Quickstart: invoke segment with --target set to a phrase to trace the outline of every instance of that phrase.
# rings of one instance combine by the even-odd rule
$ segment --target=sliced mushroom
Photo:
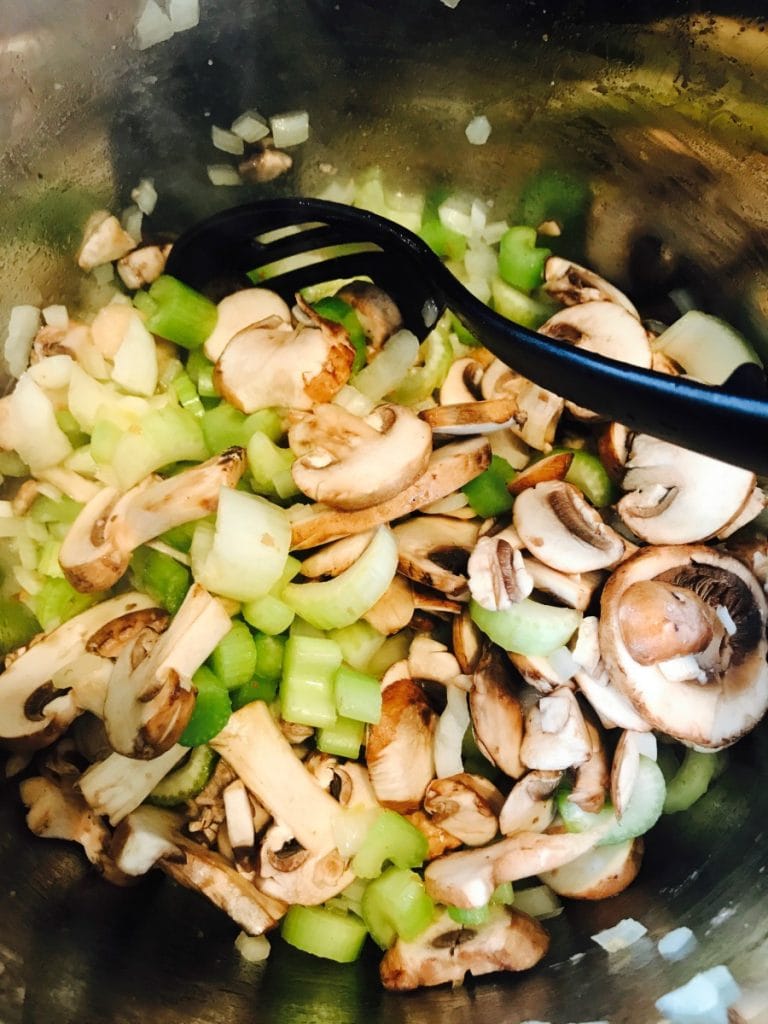
[[[50,744],[65,730],[78,714],[80,709],[73,691],[58,690],[52,682],[53,677],[86,653],[90,639],[112,620],[120,619],[123,615],[152,607],[153,602],[145,595],[130,592],[96,605],[69,620],[48,634],[41,636],[22,652],[17,655],[0,675],[0,743],[15,750],[34,750]]]
[[[428,841],[427,860],[431,860],[461,846],[461,841],[437,825],[422,809],[408,813],[403,816],[422,833]]]
[[[117,271],[119,276],[128,289],[137,290],[153,282],[163,273],[167,259],[171,249],[171,245],[148,245],[137,248],[117,261]]]
[[[222,486],[234,486],[245,471],[246,460],[244,448],[234,447],[200,465],[184,471],[166,480],[150,477],[121,495],[114,488],[103,488],[80,512],[68,531],[61,546],[59,560],[66,577],[75,588],[86,593],[108,589],[126,572],[133,551],[143,543],[174,527],[205,516],[215,511]]]
[[[365,419],[353,415],[336,404],[320,404],[291,427],[289,434],[290,447],[297,456],[291,470],[296,486],[312,499],[342,510],[365,509],[390,499],[411,485],[426,470],[432,450],[432,437],[428,426],[411,409],[393,404],[380,406]]]
[[[292,547],[297,550],[308,548],[372,528],[377,525],[400,518],[456,490],[480,474],[489,465],[491,455],[487,439],[473,438],[468,440],[447,445],[433,452],[425,472],[399,494],[385,502],[364,510],[346,512],[318,506],[307,512],[301,511],[292,524]]]
[[[651,349],[647,333],[637,317],[636,311],[629,312],[624,306],[611,301],[590,301],[585,303],[568,307],[552,316],[540,329],[541,333],[549,337],[567,342],[582,350],[622,361],[630,365],[646,368],[651,367]],[[600,419],[598,415],[572,402],[566,402],[566,406],[573,416],[584,420]]]
[[[349,568],[363,553],[368,546],[373,537],[373,530],[368,530],[342,539],[326,545],[315,552],[303,561],[301,565],[301,575],[307,578],[334,577]]]
[[[520,438],[515,435],[509,428],[505,430],[493,432],[488,437],[493,454],[503,458],[516,470],[523,470],[530,461],[531,454],[529,446]]]
[[[424,810],[434,822],[468,846],[481,846],[491,842],[498,832],[498,818],[504,799],[499,790],[487,779],[467,772],[434,780],[428,786],[424,796]]]
[[[155,787],[189,752],[188,748],[177,744],[153,760],[139,761],[114,752],[103,760],[94,764],[84,773],[79,781],[79,788],[90,807],[98,814],[107,817],[111,825],[116,825],[139,806],[149,795]]]
[[[510,425],[510,429],[528,445],[540,451],[547,451],[554,440],[555,432],[564,408],[564,400],[558,396],[521,377],[499,360],[494,360],[486,370],[481,383],[481,390],[484,398],[491,399],[511,396],[515,398],[521,414],[525,415],[525,420],[520,427]]]
[[[551,825],[555,817],[555,809],[553,796],[564,774],[560,771],[545,771],[537,770],[529,772],[512,787],[504,803],[499,816],[499,828],[503,835],[508,836],[523,832],[543,832]]]
[[[255,842],[255,829],[253,811],[248,793],[242,780],[235,778],[223,791],[222,796],[227,834],[231,849],[236,859],[239,853],[251,851]]]
[[[718,532],[717,539],[722,540],[726,539],[751,522],[763,511],[768,501],[768,497],[757,484],[747,501],[737,515]]]
[[[589,755],[576,769],[573,789],[568,796],[568,800],[586,812],[597,813],[603,808],[611,779],[605,747],[598,727],[585,714],[584,723],[590,743]],[[617,809],[620,816],[621,811]]]
[[[605,426],[598,437],[598,453],[601,461],[614,482],[619,482],[624,475],[626,463],[629,457],[629,452],[632,438],[628,428],[614,421]]]
[[[411,622],[415,609],[414,594],[410,582],[401,575],[397,574],[382,597],[362,617],[379,632],[388,636],[397,633]]]
[[[537,704],[531,707],[526,717],[525,733],[520,752],[522,763],[529,768],[550,771],[565,770],[583,763],[590,756],[591,744],[582,713],[572,691],[562,686],[550,695],[540,698]]]
[[[768,709],[768,677],[766,629],[768,606],[761,584],[740,561],[703,545],[644,548],[611,575],[603,593],[599,630],[600,648],[605,666],[612,681],[650,725],[690,745],[713,749],[729,745],[754,726]],[[715,645],[706,641],[706,631],[695,644],[687,633],[682,639],[703,674],[704,682],[671,679],[663,669],[673,647],[676,632],[674,617],[681,602],[674,596],[669,604],[670,586],[675,596],[679,587],[692,596],[686,603],[698,614],[704,604],[709,627],[713,623],[708,614],[723,605],[735,629],[714,632]],[[637,593],[633,585],[650,581],[661,599],[662,612],[631,622],[621,607]],[[642,655],[643,664],[631,652]]]
[[[592,849],[570,862],[556,869],[540,874],[541,880],[559,895],[574,899],[597,900],[607,899],[619,894],[634,881],[639,871],[644,847],[642,837]]]
[[[381,960],[380,975],[384,987],[391,990],[403,991],[450,982],[461,985],[467,973],[478,976],[502,970],[517,971],[531,969],[545,954],[549,944],[547,933],[537,921],[510,908],[493,908],[487,921],[478,927],[458,927],[445,910],[417,939],[408,942],[399,938]]]
[[[480,396],[480,385],[484,369],[481,363],[471,358],[463,358],[454,361],[451,366],[440,389],[439,397],[441,406],[447,406],[475,402]]]
[[[251,288],[241,290],[227,296],[218,303],[216,326],[204,343],[204,352],[208,359],[215,363],[219,358],[230,341],[243,330],[273,319],[283,324],[286,331],[290,330],[291,315],[287,304],[275,293],[263,288]]]
[[[337,894],[354,880],[354,873],[347,869],[345,860],[336,848],[319,854],[310,851],[297,842],[290,829],[277,822],[267,830],[260,848],[258,887],[265,894],[286,903],[308,906],[319,905]]]
[[[519,409],[516,398],[509,396],[490,400],[465,402],[448,405],[442,405],[421,411],[420,416],[431,428],[434,433],[457,436],[462,435],[487,434],[514,427],[521,431],[524,426],[528,415]]]
[[[540,694],[545,696],[551,694],[555,689],[569,684],[569,679],[556,669],[549,658],[543,656],[521,655],[514,652],[507,652],[507,656],[514,667],[526,683]]]
[[[479,525],[476,521],[459,522],[446,516],[431,515],[427,516],[415,516],[394,527],[393,531],[398,545],[398,568],[401,573],[414,581],[435,589],[450,597],[458,597],[466,593],[467,581],[462,565],[476,543]]]
[[[638,777],[641,755],[657,760],[657,743],[653,733],[645,733],[625,730],[619,740],[614,755],[610,779],[611,801],[619,820],[623,815],[631,798]]]
[[[452,623],[452,647],[462,673],[472,674],[476,668],[482,653],[482,638],[480,632],[472,620],[468,609],[464,608]]]
[[[624,540],[604,522],[599,512],[589,504],[578,489],[564,481],[552,481],[527,489],[517,498],[513,510],[514,525],[524,544],[535,557],[549,567],[565,573],[580,573],[606,568],[618,563],[625,553]]]
[[[604,574],[598,571],[574,573],[562,573],[541,562],[537,559],[523,557],[523,566],[533,582],[533,589],[552,595],[561,603],[577,610],[583,611],[587,609],[597,589],[603,580]]]
[[[388,684],[382,693],[382,710],[379,722],[368,727],[366,746],[366,757],[371,782],[379,802],[385,806],[401,812],[413,811],[419,808],[428,785],[435,775],[433,748],[433,739],[437,718],[422,689],[409,678],[403,678]]]
[[[623,521],[638,537],[653,545],[693,543],[714,537],[739,515],[752,497],[755,486],[755,476],[748,471],[639,433],[634,436],[621,487],[627,492],[618,503],[617,510]]]
[[[402,315],[390,296],[377,286],[369,282],[353,281],[343,287],[336,293],[338,297],[350,305],[355,311],[365,334],[374,350],[381,348],[385,341],[403,326]]]
[[[607,675],[601,679],[596,679],[586,672],[579,672],[573,677],[580,691],[597,715],[604,727],[608,729],[617,728],[630,729],[634,731],[650,731],[652,727],[636,709],[624,693],[609,681]]]
[[[231,339],[218,357],[214,369],[214,383],[219,393],[235,407],[247,413],[275,406],[310,412],[316,403],[329,402],[349,379],[355,352],[345,328],[325,320],[317,327],[300,326],[287,331],[283,322],[275,319],[244,328]]]
[[[136,240],[122,228],[118,219],[107,211],[101,210],[92,214],[86,223],[83,240],[77,258],[78,265],[84,270],[88,271],[122,257],[136,247]]]
[[[565,479],[574,457],[574,452],[557,452],[544,457],[530,465],[516,476],[510,483],[508,489],[515,497],[528,488],[548,481]]]
[[[527,571],[521,551],[515,546],[515,538],[510,538],[508,530],[491,536],[480,537],[468,561],[468,582],[471,595],[479,605],[490,610],[503,610],[511,607],[530,595],[534,587],[533,579]]]
[[[469,699],[470,714],[476,742],[483,755],[511,778],[518,778],[526,772],[520,756],[524,727],[524,719],[522,707],[512,688],[512,680],[500,652],[492,647],[487,649],[480,659],[473,676],[473,683]]]
[[[636,319],[640,319],[637,310],[623,292],[592,271],[577,264],[557,256],[550,256],[545,265],[545,283],[544,288],[548,294],[568,307],[589,302],[602,301],[612,302],[620,306]]]
[[[290,170],[293,164],[293,159],[288,153],[273,146],[263,146],[259,147],[238,164],[238,173],[244,181],[255,184],[263,184],[274,180]]]
[[[119,654],[109,683],[104,708],[104,720],[110,742],[115,751],[129,757],[151,759],[165,752],[177,742],[191,715],[195,702],[191,678],[231,627],[230,617],[222,604],[197,584],[193,584],[166,632],[159,636],[153,629],[146,629]]]
[[[411,643],[408,658],[409,677],[415,680],[439,682],[447,686],[457,686],[461,689],[470,690],[471,680],[462,674],[457,658],[448,650],[447,646],[429,636],[417,635]]]

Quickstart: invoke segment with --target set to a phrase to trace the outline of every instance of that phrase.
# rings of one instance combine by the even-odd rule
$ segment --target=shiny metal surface
[[[209,144],[210,123],[227,124],[247,105],[269,112],[306,107],[311,111],[312,140],[298,152],[294,171],[257,195],[313,192],[326,177],[321,164],[347,171],[379,162],[392,185],[431,181],[438,173],[504,203],[530,168],[544,162],[582,169],[592,180],[596,196],[586,259],[647,301],[682,286],[706,307],[727,311],[768,350],[768,122],[766,96],[768,37],[748,3],[710,17],[683,3],[632,7],[641,27],[623,24],[618,5],[464,0],[454,12],[435,0],[261,0],[202,0],[201,26],[142,53],[129,45],[137,4],[113,0],[0,0],[0,321],[12,303],[66,298],[72,308],[87,307],[94,287],[74,271],[70,252],[88,211],[100,203],[122,207],[140,176],[154,177],[160,196],[153,229],[178,230],[194,219],[257,194],[253,189],[210,187],[203,168],[221,157]],[[0,790],[0,1021],[63,1024],[216,1024],[319,1022],[491,1022],[611,1020],[611,1024],[650,1024],[658,1019],[652,1000],[706,966],[726,962],[745,987],[756,988],[768,975],[767,739],[763,734],[742,745],[734,767],[692,813],[666,819],[650,840],[641,878],[627,893],[600,906],[573,905],[551,925],[553,946],[545,965],[527,976],[484,980],[461,988],[394,997],[378,989],[375,956],[350,969],[317,962],[280,947],[265,966],[248,965],[232,949],[236,928],[199,898],[154,875],[131,890],[115,890],[89,872],[75,849],[28,837],[12,783]],[[643,921],[650,935],[625,954],[608,958],[588,936],[628,915]],[[680,964],[668,965],[655,952],[654,939],[684,922],[701,940],[697,952]],[[462,129],[477,112],[486,112],[494,131],[487,146],[469,150]]]

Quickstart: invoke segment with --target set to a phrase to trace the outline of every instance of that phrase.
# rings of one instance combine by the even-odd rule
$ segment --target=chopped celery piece
[[[287,721],[320,728],[333,725],[337,719],[333,682],[335,674],[341,663],[341,651],[337,644],[325,638],[290,636],[285,647],[282,681],[280,687],[281,711],[283,718]]]
[[[63,578],[64,574],[59,561],[59,556],[61,545],[61,541],[51,538],[43,544],[41,551],[37,569],[41,575],[50,577]]]
[[[318,730],[316,739],[317,749],[322,752],[351,759],[357,759],[360,753],[360,748],[363,742],[365,727],[364,722],[339,715],[334,723]]]
[[[195,386],[191,379],[187,373],[182,372],[172,380],[172,386],[181,407],[191,412],[197,417],[202,417],[205,411]]]
[[[401,815],[392,810],[385,809],[378,816],[368,831],[362,844],[352,860],[352,869],[359,878],[374,878],[381,874],[386,862],[390,861],[399,868],[411,868],[421,866],[426,858],[428,851],[428,841],[422,832]]]
[[[57,424],[62,431],[68,438],[73,447],[76,448],[88,443],[89,438],[81,429],[79,424],[72,414],[68,409],[61,409],[56,411],[55,416]]]
[[[209,664],[217,678],[228,690],[235,689],[249,682],[255,675],[258,655],[255,641],[247,625],[243,621],[235,620],[232,624],[230,631],[220,640],[210,656]]]
[[[464,345],[471,347],[476,347],[482,344],[464,325],[455,314],[451,313],[449,315],[451,329],[456,335],[459,341]]]
[[[516,476],[516,472],[505,458],[493,454],[490,466],[483,472],[461,488],[473,510],[479,515],[485,517],[498,516],[512,508],[513,500],[507,486]]]
[[[341,963],[350,963],[358,959],[367,935],[366,925],[354,913],[343,913],[320,906],[308,907],[295,905],[290,907],[281,924],[281,936],[286,943],[309,954]]]
[[[385,639],[365,665],[365,671],[380,679],[389,667],[397,661],[407,658],[410,645],[413,634],[408,630],[401,630],[396,634]]]
[[[255,637],[257,653],[256,677],[263,680],[279,681],[282,672],[286,643],[286,638],[280,637],[258,634]]]
[[[150,411],[134,428],[123,433],[115,448],[112,463],[120,488],[127,490],[153,472],[176,462],[202,462],[208,455],[199,421],[190,413],[178,407],[169,406],[164,408]]]
[[[116,448],[124,432],[117,424],[110,420],[100,419],[95,422],[91,436],[90,447],[91,456],[95,462],[102,465],[109,464],[113,460]]]
[[[294,620],[295,614],[291,608],[278,598],[269,594],[245,604],[242,609],[243,618],[253,627],[263,633],[270,635],[277,635],[286,631]]]
[[[0,451],[0,476],[20,477],[29,475],[29,468],[15,451]]]
[[[529,655],[546,655],[567,643],[578,627],[582,617],[580,612],[571,609],[545,605],[527,598],[508,609],[494,611],[483,608],[472,599],[470,603],[470,614],[476,625],[495,643],[507,651]]]
[[[490,919],[490,908],[487,904],[479,907],[463,908],[451,906],[447,907],[448,916],[454,921],[463,926],[476,927],[483,925]]]
[[[323,637],[326,635],[324,631],[316,627],[300,617],[296,616],[290,628],[290,636]]]
[[[214,330],[218,317],[218,311],[215,305],[203,295],[169,275],[162,275],[153,282],[148,293],[154,305],[146,321],[146,326],[150,332],[191,350],[199,348]]]
[[[616,497],[614,485],[605,467],[597,456],[584,450],[574,450],[571,464],[565,477],[566,481],[579,488],[590,503],[599,508],[605,507],[613,503]]]
[[[270,592],[272,596],[281,597],[283,589],[301,570],[301,562],[293,556],[289,556],[286,560],[284,570],[280,577],[276,582]]]
[[[380,684],[376,678],[353,669],[343,663],[335,674],[335,690],[336,706],[340,715],[360,722],[375,724],[380,721],[382,701]]]
[[[79,503],[64,495],[56,500],[42,494],[37,496],[29,510],[28,515],[35,521],[41,523],[58,523],[71,524],[77,517],[83,506]]]
[[[139,290],[133,295],[133,306],[147,317],[151,316],[155,312],[157,305],[151,298],[147,291]]]
[[[551,253],[549,249],[536,247],[537,232],[535,227],[515,226],[508,229],[499,242],[498,272],[503,281],[527,294],[542,284],[544,279],[544,266]]]
[[[58,626],[89,608],[104,597],[103,593],[83,594],[74,589],[65,578],[48,577],[44,582],[41,588],[31,600],[35,614],[43,629],[47,631]]]
[[[242,686],[230,692],[230,697],[233,711],[257,700],[270,704],[277,698],[278,679],[262,679],[257,677]]]
[[[208,742],[218,734],[229,719],[232,709],[229,693],[210,669],[204,666],[196,671],[192,679],[193,686],[197,691],[195,704],[190,718],[178,742],[185,746],[196,747]]]
[[[355,355],[351,370],[352,374],[358,372],[366,364],[366,336],[354,308],[338,296],[329,296],[320,299],[313,304],[313,308],[318,314],[326,319],[342,325],[346,330],[349,336],[350,342],[355,350]]]
[[[510,905],[514,903],[515,895],[512,881],[498,884],[491,897],[490,904]]]
[[[162,607],[172,614],[176,613],[181,605],[191,585],[191,575],[189,569],[168,555],[148,547],[141,547],[134,552],[131,561],[131,568],[136,589],[149,595]]]
[[[11,598],[0,598],[0,658],[4,658],[8,654],[27,644],[37,634],[41,631],[41,626],[32,611],[19,601]]]
[[[172,528],[161,535],[160,540],[184,553],[188,553],[190,549],[195,528],[199,520],[195,520]]]
[[[148,796],[148,802],[156,806],[169,807],[176,806],[196,796],[204,787],[212,775],[217,759],[216,753],[207,745],[203,744],[192,749],[184,761],[161,780]]]
[[[530,296],[508,284],[500,276],[495,275],[491,281],[492,305],[496,312],[510,320],[523,326],[533,329],[540,327],[558,308],[556,304],[550,301],[545,297],[538,298]]]
[[[400,384],[396,387],[392,395],[393,401],[406,405],[413,405],[430,397],[435,390],[441,386],[446,377],[454,358],[453,347],[448,336],[442,328],[436,328],[427,337],[420,347],[420,355],[423,365],[411,367]]]
[[[195,386],[198,394],[202,397],[216,397],[217,393],[213,380],[214,363],[208,360],[201,348],[190,353],[186,365],[186,371]]]
[[[344,661],[359,671],[364,671],[370,660],[384,644],[386,637],[364,620],[360,620],[346,627],[328,632],[329,636],[338,643],[342,651]]]
[[[257,431],[252,436],[247,444],[248,462],[254,492],[269,496],[276,496],[282,499],[293,497],[299,493],[291,473],[291,467],[296,457],[290,449],[279,447],[264,434]]]
[[[597,828],[606,829],[596,846],[614,845],[642,835],[655,825],[663,811],[666,793],[666,786],[662,772],[656,762],[641,755],[640,766],[636,783],[622,817],[618,819],[609,803],[598,813],[585,812],[569,799],[569,788],[563,787],[558,793],[556,800],[559,813],[567,830],[571,832],[586,832]]]
[[[517,212],[518,222],[536,227],[549,220],[554,220],[560,228],[560,235],[547,240],[553,250],[578,259],[583,249],[587,215],[591,199],[590,188],[583,178],[570,171],[553,168],[539,170],[525,185],[520,196]]]
[[[722,752],[702,752],[687,748],[682,763],[667,784],[666,796],[663,809],[665,814],[676,813],[686,810],[708,791],[710,784],[722,768],[726,755]]]
[[[248,416],[223,401],[214,407],[206,411],[202,419],[202,427],[206,444],[211,454],[216,454],[234,446],[247,447],[249,441],[255,433],[260,432],[273,441],[279,440],[284,431],[281,417],[274,409],[260,410]]]
[[[423,881],[415,872],[394,867],[389,869],[368,885],[363,895],[361,907],[364,921],[373,939],[383,949],[388,949],[398,936],[409,942],[427,928],[434,918],[435,906],[425,889]]]

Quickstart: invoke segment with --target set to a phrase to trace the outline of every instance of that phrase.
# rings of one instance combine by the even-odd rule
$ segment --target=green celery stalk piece
[[[325,753],[350,759],[358,759],[365,732],[365,723],[361,721],[339,715],[334,723],[318,730],[316,738],[317,749]]]
[[[196,796],[204,787],[213,773],[218,756],[208,745],[204,744],[191,749],[190,753],[182,763],[161,780],[148,797],[148,802],[156,806],[167,807],[177,806]]]
[[[208,742],[216,736],[226,724],[232,712],[232,708],[229,693],[210,669],[203,666],[194,674],[192,681],[196,694],[195,704],[190,718],[179,740],[180,745],[196,747]]]
[[[149,297],[156,304],[146,321],[147,330],[190,350],[199,348],[214,330],[218,317],[217,307],[203,295],[169,275],[162,275],[154,281],[149,290]]]
[[[544,282],[544,266],[551,253],[549,249],[536,247],[537,233],[535,227],[515,226],[508,229],[500,240],[498,263],[498,272],[503,281],[525,293],[529,294]]]
[[[402,816],[393,810],[385,809],[378,816],[368,831],[363,842],[352,860],[352,869],[358,878],[374,878],[381,874],[386,862],[391,862],[399,868],[411,868],[421,866],[426,858],[428,850],[428,842],[423,833]]]
[[[435,905],[425,890],[423,880],[413,871],[392,867],[370,883],[363,894],[361,906],[364,921],[374,941],[383,949],[389,948],[398,936],[408,942],[413,940],[430,925],[435,915]]]
[[[337,718],[333,682],[335,674],[341,663],[341,651],[337,644],[325,638],[290,636],[285,647],[282,680],[280,690],[282,716],[286,721],[321,728],[333,725]]]
[[[278,635],[286,631],[291,625],[295,617],[294,611],[280,599],[269,594],[242,605],[242,617],[255,629],[268,635]]]
[[[41,626],[34,614],[27,606],[12,598],[0,598],[0,658],[4,658],[8,654],[27,644],[37,634],[41,632]]]
[[[473,599],[470,603],[470,614],[477,626],[494,642],[506,651],[529,655],[548,655],[557,648],[565,645],[579,626],[582,617],[580,612],[571,609],[545,605],[527,598],[508,609],[493,611],[483,608]]]
[[[215,647],[209,659],[209,666],[219,681],[228,690],[236,689],[248,683],[255,675],[258,656],[256,644],[252,634],[247,625],[239,620],[234,620],[230,630]]]
[[[65,578],[48,577],[38,592],[34,595],[32,602],[35,614],[43,629],[47,631],[60,625],[89,608],[104,597],[104,593],[92,594],[84,594],[74,589]]]
[[[340,715],[365,723],[376,724],[380,720],[382,703],[380,682],[374,677],[342,664],[335,675],[335,696],[337,709]]]
[[[286,943],[314,956],[342,963],[350,963],[358,959],[367,935],[366,925],[354,913],[346,913],[320,906],[308,907],[296,905],[290,907],[281,924],[281,936]]]

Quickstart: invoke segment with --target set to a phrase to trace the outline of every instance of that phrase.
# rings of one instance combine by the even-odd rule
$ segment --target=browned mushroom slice
[[[445,910],[416,940],[408,942],[398,939],[381,961],[380,974],[384,987],[398,992],[446,983],[461,984],[467,974],[479,976],[497,971],[517,971],[531,969],[545,954],[549,944],[547,933],[537,921],[510,908],[497,907],[491,910],[489,918],[484,924],[475,927],[457,926]]]
[[[479,437],[443,446],[434,452],[424,473],[398,495],[378,505],[363,510],[346,512],[319,506],[306,513],[301,512],[292,523],[292,547],[299,550],[312,547],[398,519],[456,490],[480,474],[490,463],[490,449],[487,440]]]
[[[101,603],[72,618],[51,632],[38,638],[28,647],[14,657],[0,675],[0,743],[15,750],[34,750],[50,744],[63,732],[80,712],[78,701],[71,689],[57,689],[52,679],[87,653],[89,641],[110,622],[126,614],[149,608],[154,604],[146,595],[130,592]]]
[[[525,545],[533,555],[546,565],[564,573],[586,572],[605,568],[617,564],[624,555],[625,547],[623,539],[604,522],[599,512],[588,503],[578,489],[564,481],[551,481],[525,490],[516,500],[513,511],[514,525]]]
[[[397,542],[399,571],[414,581],[435,589],[450,597],[460,596],[466,593],[467,581],[462,569],[477,540],[479,524],[473,521],[457,521],[447,517],[435,515],[415,516],[394,527],[393,533]]]
[[[462,845],[460,840],[443,829],[433,821],[431,817],[422,810],[418,810],[404,815],[407,820],[422,832],[428,842],[428,847],[426,859],[431,860]]]
[[[402,327],[402,317],[398,308],[389,295],[377,286],[371,283],[362,281],[354,281],[342,287],[336,295],[352,306],[373,349],[379,349],[387,339]]]
[[[461,673],[460,666],[455,655],[448,650],[447,646],[429,636],[417,635],[413,640],[409,650],[408,661],[409,677],[415,680],[439,682],[447,686],[452,685],[469,691],[472,681]]]
[[[481,363],[471,358],[463,358],[454,361],[450,368],[440,389],[439,397],[441,406],[458,405],[477,401],[480,396],[480,384],[484,369]]]
[[[564,479],[569,469],[573,459],[574,452],[557,452],[535,462],[519,473],[511,482],[508,488],[511,494],[516,496],[528,488],[547,481]]]
[[[621,487],[627,492],[618,503],[617,510],[623,521],[638,537],[653,545],[693,543],[714,537],[739,515],[753,496],[755,477],[751,472],[639,433],[634,436]]]
[[[516,398],[511,396],[489,400],[465,402],[448,405],[441,405],[421,412],[420,416],[432,429],[435,434],[462,435],[485,434],[515,426],[519,430],[523,428],[527,415],[519,409]]]
[[[510,429],[521,438],[523,442],[540,451],[547,451],[554,440],[555,432],[564,408],[564,400],[558,396],[521,377],[499,360],[494,360],[486,369],[481,382],[481,393],[486,400],[514,396],[520,411],[526,418],[521,426],[510,425]]]
[[[415,609],[414,595],[410,582],[398,574],[394,578],[388,588],[379,600],[362,617],[379,632],[388,636],[396,633],[407,626],[411,622]]]
[[[319,549],[303,561],[301,565],[301,575],[307,578],[335,577],[348,568],[359,558],[368,546],[373,537],[373,530],[368,530],[342,539],[326,545]]]
[[[435,775],[433,748],[433,740],[437,717],[421,688],[409,678],[401,678],[383,688],[381,718],[377,724],[368,727],[366,746],[366,758],[371,781],[378,800],[385,806],[401,812],[414,811],[420,807],[426,788]]]
[[[243,330],[252,326],[270,322],[276,327],[281,324],[287,333],[291,330],[291,318],[290,309],[280,296],[264,288],[247,288],[227,296],[219,302],[217,308],[218,314],[216,326],[204,343],[205,354],[210,361],[216,362],[230,341]]]
[[[296,486],[312,499],[342,510],[365,509],[390,499],[412,484],[427,469],[432,449],[432,436],[428,426],[410,409],[396,405],[381,405],[363,420],[335,404],[320,404],[294,424],[289,431],[289,445],[297,457],[291,469]]]
[[[596,724],[585,715],[584,724],[589,738],[590,748],[588,756],[576,769],[573,789],[567,799],[588,813],[597,813],[603,808],[611,779],[603,738]],[[639,769],[639,757],[637,766]]]
[[[539,693],[545,696],[551,694],[555,689],[568,684],[569,680],[564,678],[561,673],[557,671],[549,659],[543,656],[534,656],[522,655],[512,652],[507,652],[507,656],[516,670],[527,684]]]
[[[428,786],[424,796],[424,809],[433,821],[468,846],[481,846],[491,842],[498,832],[498,818],[503,802],[503,795],[488,779],[468,773],[463,773],[434,780]]]
[[[611,772],[610,781],[611,801],[618,818],[621,818],[631,798],[639,772],[641,754],[653,760],[657,759],[657,742],[654,734],[624,730],[615,749]]]
[[[106,758],[91,765],[80,778],[78,787],[89,806],[98,814],[107,818],[112,826],[116,825],[139,806],[149,795],[155,787],[188,753],[188,748],[177,744],[154,759],[141,761],[112,752]]]
[[[644,847],[642,837],[618,843],[595,848],[559,868],[540,874],[540,879],[556,893],[567,898],[590,900],[600,900],[612,897],[626,889],[635,879],[639,871]]]
[[[272,145],[261,145],[244,159],[238,163],[238,173],[244,181],[255,184],[264,184],[272,181],[289,171],[293,164],[293,158],[286,152],[276,148]]]
[[[84,270],[88,271],[122,257],[136,247],[136,240],[122,228],[118,219],[105,210],[98,210],[90,216],[85,226],[83,240],[77,256],[78,265]]]
[[[524,727],[524,717],[520,702],[513,691],[510,674],[499,651],[494,648],[488,648],[481,658],[473,676],[473,683],[469,699],[470,714],[477,744],[483,754],[506,774],[512,778],[518,778],[526,772],[520,756]]]
[[[637,310],[623,292],[592,271],[573,262],[557,256],[550,256],[545,265],[545,289],[547,293],[567,306],[573,306],[588,302],[603,301],[613,302],[622,308],[636,319],[640,319]]]
[[[511,835],[522,832],[542,832],[552,824],[555,814],[553,795],[564,774],[560,771],[536,771],[529,772],[512,787],[505,801],[499,816],[499,827],[503,835]]]
[[[631,443],[631,436],[629,430],[622,425],[614,421],[606,425],[598,437],[598,453],[601,461],[612,479],[617,482],[623,477]]]
[[[550,771],[565,770],[583,763],[590,756],[591,748],[590,738],[579,705],[570,689],[562,687],[543,697],[530,708],[526,717],[525,733],[520,752],[521,762],[529,768]]]
[[[452,623],[452,643],[454,654],[458,661],[461,672],[467,674],[472,674],[476,668],[482,653],[482,636],[472,620],[468,609],[464,608]]]
[[[275,319],[275,323],[254,324],[235,334],[218,357],[214,369],[214,382],[219,393],[235,407],[247,413],[274,406],[310,411],[316,403],[329,402],[349,379],[354,356],[347,332],[341,325],[323,321],[319,327],[303,327],[286,330],[283,322]]]
[[[132,290],[137,290],[153,282],[162,274],[172,246],[147,245],[136,249],[117,261],[117,272],[126,287]]]
[[[688,744],[714,749],[732,744],[762,718],[768,708],[768,678],[766,628],[768,605],[761,585],[748,569],[736,559],[703,545],[644,548],[611,575],[602,596],[599,631],[601,656],[612,681],[630,701],[636,711],[654,727]],[[635,584],[652,583],[652,596],[659,597],[654,616],[633,620],[622,612],[625,600],[635,603]],[[682,635],[677,615],[683,595],[686,607],[704,621],[692,621]],[[674,636],[681,635],[681,653],[675,653]]]
[[[216,510],[222,486],[233,487],[241,477],[246,465],[245,449],[235,446],[200,465],[184,471],[166,480],[150,477],[123,494],[112,488],[104,488],[83,508],[69,529],[61,546],[59,561],[66,577],[73,586],[82,592],[96,592],[113,586],[127,570],[133,551],[142,544],[177,526],[205,516]]]

